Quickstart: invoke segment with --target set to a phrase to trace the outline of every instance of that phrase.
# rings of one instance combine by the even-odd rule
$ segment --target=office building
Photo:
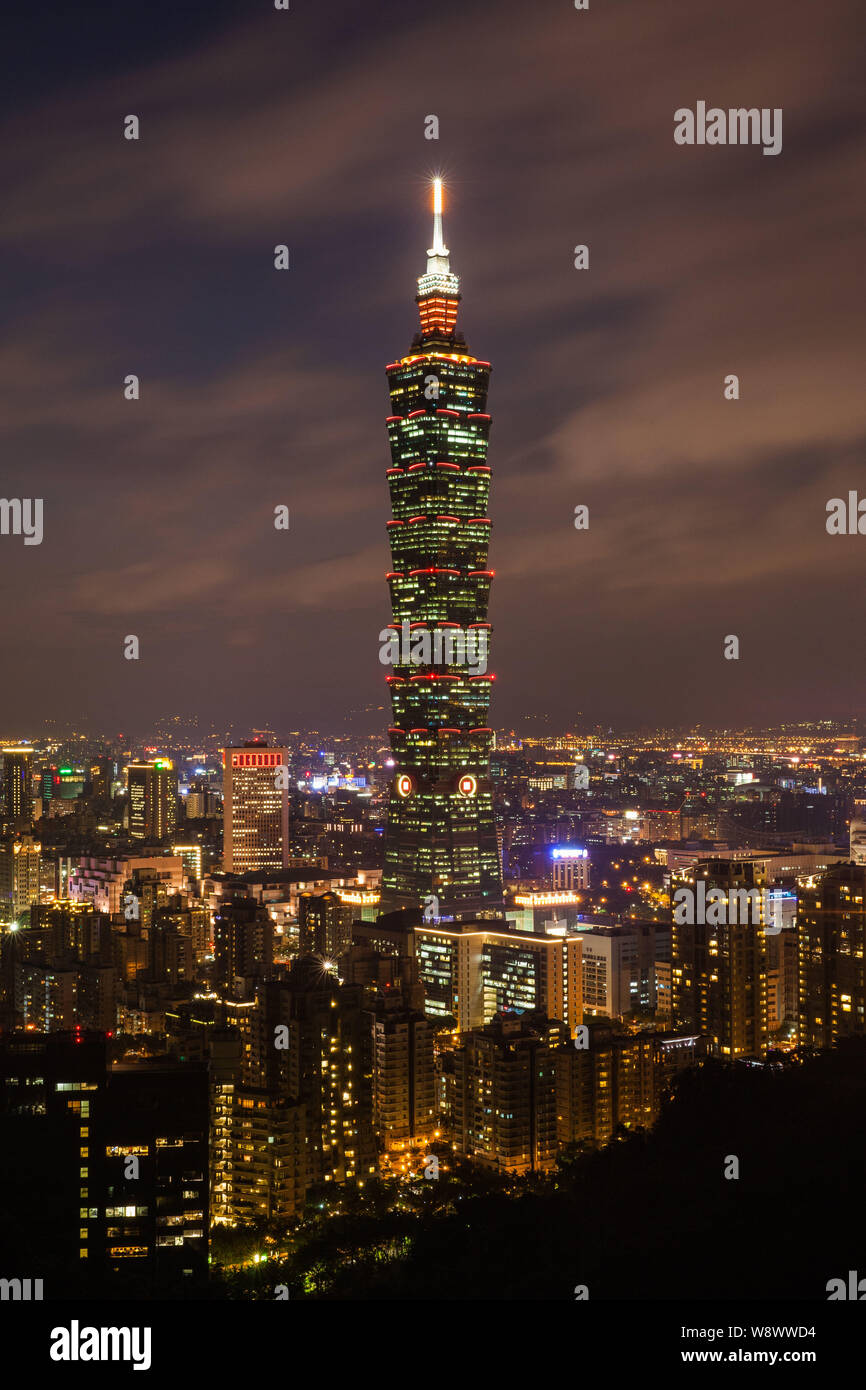
[[[241,747],[224,748],[223,820],[224,828],[224,868],[227,873],[241,874],[261,870],[278,870],[287,866],[289,855],[289,803],[287,769],[287,750],[258,744],[246,744]]]
[[[551,936],[493,929],[484,921],[450,926],[423,923],[413,930],[420,979],[425,989],[425,1011],[432,1017],[454,1018],[458,1032],[485,1026],[498,1012],[510,1010],[541,1011],[548,1017],[559,1020],[572,1032],[583,1020],[582,942],[580,934]]]
[[[584,892],[590,887],[589,859],[587,850],[582,848],[562,847],[554,847],[551,853],[552,864],[551,873],[551,886],[554,892]]]
[[[174,835],[176,827],[178,784],[177,773],[169,759],[159,759],[149,762],[131,762],[127,768],[129,832],[131,838],[150,841],[162,841]]]

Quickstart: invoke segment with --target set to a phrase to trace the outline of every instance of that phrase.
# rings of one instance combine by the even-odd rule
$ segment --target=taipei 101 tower
[[[493,678],[485,660],[489,645],[488,603],[493,572],[488,568],[490,468],[486,459],[491,419],[485,410],[491,363],[472,357],[456,324],[461,291],[443,237],[441,180],[433,185],[433,242],[416,296],[421,325],[408,354],[386,367],[392,411],[387,421],[391,459],[388,475],[392,516],[388,524],[392,562],[389,578],[395,657],[388,676],[393,712],[390,734],[393,764],[380,910],[423,908],[427,917],[456,920],[502,916],[502,881],[491,790],[489,705]]]

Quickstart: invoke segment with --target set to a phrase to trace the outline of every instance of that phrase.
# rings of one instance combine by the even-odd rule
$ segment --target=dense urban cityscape
[[[857,719],[759,729],[615,730],[577,727],[557,735],[491,726],[489,516],[489,363],[473,356],[457,324],[461,288],[444,241],[442,180],[433,179],[433,241],[415,294],[420,325],[407,354],[388,365],[391,621],[378,635],[394,723],[371,734],[276,728],[218,730],[173,714],[142,736],[14,727],[4,731],[0,811],[0,1142],[4,1165],[2,1243],[6,1260],[32,1273],[4,1281],[4,1297],[24,1301],[74,1285],[80,1297],[248,1299],[413,1296],[481,1297],[494,1279],[502,1296],[569,1297],[610,1296],[640,1297],[628,1259],[606,1265],[586,1205],[613,1231],[617,1162],[632,1201],[674,1133],[676,1161],[713,1165],[734,1181],[756,1133],[699,1157],[730,1091],[730,1129],[792,1102],[806,1125],[815,1088],[827,1096],[835,1056],[860,1088],[866,1031],[866,730]],[[686,1202],[687,1183],[668,1169],[651,1191],[660,1226],[642,1211],[638,1253],[660,1273],[670,1206]],[[737,1279],[738,1296],[760,1296],[739,1265],[726,1264],[717,1232],[712,1236],[722,1281]],[[725,1218],[700,1176],[698,1226]],[[545,1234],[519,1257],[529,1199]],[[666,1296],[684,1296],[674,1245]],[[815,1233],[802,1216],[797,1239],[808,1262]],[[124,658],[139,661],[138,637],[124,637]],[[772,1159],[773,1178],[782,1192],[792,1177]]]
[[[169,715],[143,737],[69,729],[7,729],[0,782],[0,1151],[4,1155],[1,1230],[4,1258],[28,1273],[4,1278],[3,1299],[40,1301],[74,1285],[80,1298],[645,1297],[634,1263],[683,1298],[693,1277],[670,1235],[671,1212],[689,1207],[685,1163],[698,1181],[679,1238],[690,1246],[703,1232],[715,1253],[704,1296],[765,1297],[743,1269],[737,1240],[725,1256],[728,1203],[710,1183],[739,1181],[761,1138],[761,1122],[781,1107],[815,1124],[834,1087],[859,1086],[866,1043],[866,729],[856,719],[775,728],[617,731],[576,727],[557,735],[490,724],[488,362],[474,357],[457,326],[460,283],[443,236],[443,182],[434,178],[432,245],[417,285],[419,327],[407,354],[388,365],[391,620],[378,634],[391,727],[370,734],[287,728],[219,729]],[[779,1241],[771,1280],[783,1263],[814,1297],[834,1282],[813,1265],[822,1228],[800,1213],[798,1259]],[[781,1122],[771,1132],[779,1154],[764,1155],[763,1180],[791,1200],[795,1149]],[[614,1212],[625,1193],[641,1206],[637,1242]],[[744,1173],[738,1221],[767,1197]],[[58,1360],[75,1359],[73,1330],[58,1329]],[[125,659],[140,659],[135,635],[124,638]]]
[[[560,1333],[581,1375],[644,1375],[690,1361],[841,1362],[845,1304],[866,1300],[866,710],[862,698],[863,397],[857,296],[862,80],[851,39],[856,0],[830,0],[819,27],[806,0],[715,6],[567,0],[559,7],[444,0],[430,11],[395,4],[213,4],[59,7],[50,0],[21,25],[1,102],[7,334],[2,350],[0,805],[0,1305],[6,1346],[25,1346],[25,1371],[86,1360],[222,1380],[291,1372],[323,1301],[567,1302]],[[328,1372],[355,1376],[372,1349],[363,1335],[329,1338]],[[538,1339],[530,1322],[473,1342],[504,1357]],[[396,1317],[395,1323],[417,1360],[420,1320]]]
[[[367,1261],[400,1265],[434,1187],[519,1192],[625,1137],[649,1131],[685,1073],[716,1063],[790,1071],[864,1036],[864,931],[866,927],[866,733],[859,724],[622,735],[596,729],[544,738],[491,733],[489,782],[503,886],[502,904],[460,915],[428,901],[382,912],[389,801],[394,797],[395,761],[390,740],[290,730],[204,731],[173,718],[143,740],[17,730],[3,746],[0,912],[3,945],[0,1134],[7,1173],[3,1247],[24,1253],[38,1230],[39,1275],[144,1293],[210,1284],[213,1296],[254,1297],[266,1262],[285,1272],[269,1282],[310,1297],[345,1279],[357,1256],[326,1249],[320,1213],[346,1217],[369,1189]],[[701,880],[733,904],[741,890],[760,890],[755,917],[676,910]],[[48,1154],[57,1178],[38,1181],[39,1154]]]

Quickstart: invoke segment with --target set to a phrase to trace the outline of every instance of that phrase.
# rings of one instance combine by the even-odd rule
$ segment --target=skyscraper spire
[[[442,217],[443,199],[442,179],[436,176],[433,181],[433,243],[427,252],[427,270],[418,280],[418,292],[416,298],[418,303],[423,335],[450,339],[456,324],[460,280],[450,269],[449,251],[444,241]]]
[[[444,242],[442,214],[443,209],[442,186],[442,179],[438,177],[433,180],[433,204],[434,220],[433,243],[432,247],[428,249],[428,274],[438,270],[447,272],[451,267],[448,258],[449,254]]]

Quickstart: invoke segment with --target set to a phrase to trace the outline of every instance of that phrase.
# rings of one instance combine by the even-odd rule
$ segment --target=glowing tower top
[[[418,292],[416,298],[419,308],[422,332],[425,337],[436,336],[450,337],[455,330],[458,305],[460,301],[460,280],[450,269],[449,251],[444,241],[443,226],[443,200],[442,179],[436,178],[433,182],[433,243],[427,253],[427,270],[418,280]]]

